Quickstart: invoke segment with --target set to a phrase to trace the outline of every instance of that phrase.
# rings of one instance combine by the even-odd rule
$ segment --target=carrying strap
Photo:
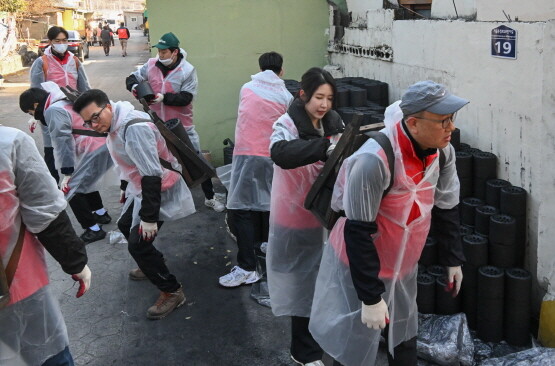
[[[389,139],[384,133],[376,131],[370,131],[365,134],[375,140],[385,152],[389,167],[390,175],[390,181],[388,186],[383,193],[382,197],[387,195],[391,189],[394,183],[395,165],[395,157],[394,153],[393,148]]]
[[[382,197],[386,196],[391,189],[394,183],[395,162],[395,158],[393,148],[389,139],[386,135],[380,132],[374,131],[370,131],[365,133],[368,136],[376,141],[384,151],[386,155],[388,162],[390,173],[390,180],[389,185],[383,193]],[[440,172],[444,168],[446,161],[446,157],[443,149],[439,149],[439,160]]]
[[[76,129],[72,129],[72,134],[89,136],[92,137],[103,137],[105,138],[109,135],[106,133],[100,133],[92,130]]]
[[[6,267],[5,271],[8,287],[10,286],[12,282],[16,272],[22,251],[24,238],[26,230],[25,225],[21,221],[20,229],[17,241],[11,256]]]
[[[147,122],[154,123],[149,119],[137,118],[130,121],[124,126],[123,138],[125,142],[125,138],[128,127],[132,125],[140,123]],[[166,160],[159,157],[160,164],[166,169],[174,171],[180,174],[182,173],[178,171],[172,167],[171,163]]]

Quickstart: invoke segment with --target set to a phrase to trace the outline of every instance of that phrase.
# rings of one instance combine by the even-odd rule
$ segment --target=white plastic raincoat
[[[310,315],[315,283],[321,257],[325,235],[323,227],[311,212],[305,209],[303,205],[307,194],[324,165],[322,161],[292,169],[283,169],[275,165],[272,184],[269,241],[266,258],[267,262],[268,281],[272,310],[275,316],[295,316],[306,317]],[[271,145],[282,140],[288,141],[299,139],[299,133],[289,114],[285,114],[275,122],[271,139]]]
[[[68,344],[67,330],[57,302],[48,288],[48,277],[43,246],[33,234],[43,231],[65,209],[67,204],[51,176],[32,139],[24,133],[16,129],[0,126],[0,256],[5,268],[15,247],[22,221],[26,228],[21,256],[10,290],[10,304],[5,308],[0,310],[0,366],[17,366],[40,365],[49,358],[61,352]]]
[[[165,78],[160,69],[155,65],[159,58],[150,58],[143,66],[133,73],[138,81],[148,80],[149,83],[154,93],[178,93],[182,91],[188,92],[195,96],[197,92],[198,82],[195,68],[186,60],[187,54],[185,50],[180,49],[180,52],[183,56],[179,65],[168,73]],[[165,121],[174,118],[179,118],[185,128],[193,126],[193,107],[192,103],[186,106],[167,106],[162,102],[151,105],[150,108],[157,113],[160,118]]]
[[[74,54],[68,51],[65,55],[64,59],[60,60],[52,54],[51,47],[47,47],[43,56],[36,59],[31,67],[30,74],[30,81],[31,87],[40,87],[40,84],[46,81],[52,81],[61,87],[69,86],[81,92],[91,89],[83,66]],[[46,66],[46,75],[43,73]],[[48,65],[44,65],[45,59]]]
[[[134,203],[132,227],[139,224],[140,219],[139,214],[142,199],[141,188],[141,180],[143,176],[157,176],[162,178],[161,199],[159,221],[173,221],[187,216],[195,212],[194,203],[190,192],[184,181],[178,173],[161,167],[159,157],[171,163],[172,167],[180,171],[181,167],[175,158],[168,149],[163,138],[155,125],[150,122],[142,122],[131,125],[126,130],[125,125],[135,119],[143,119],[150,120],[148,114],[135,110],[131,103],[125,102],[111,102],[113,112],[112,123],[107,140],[107,145],[113,160],[120,172],[120,178],[129,182],[126,192],[127,199],[121,213],[126,212],[131,203]]]
[[[390,178],[389,166],[384,151],[372,138],[342,164],[335,186],[332,207],[336,211],[344,210],[348,219],[377,223],[378,230],[373,239],[380,261],[379,277],[384,283],[387,291],[381,296],[388,305],[390,317],[388,340],[389,351],[402,342],[417,335],[416,277],[418,261],[430,227],[432,209],[434,205],[444,209],[453,207],[458,204],[459,184],[456,174],[454,150],[450,144],[445,148],[446,162],[440,178],[438,153],[427,158],[424,164],[414,154],[411,141],[401,126],[402,115],[397,102],[388,108],[385,117],[385,128],[381,131],[388,136],[394,149],[395,159],[394,184],[388,194],[382,199],[383,192],[388,187]],[[345,247],[344,230],[345,218],[340,218],[335,225],[325,246],[316,286],[309,328],[314,338],[329,355],[346,366],[374,365],[381,331],[368,329],[361,321],[361,303],[354,288]],[[369,185],[370,178],[379,184]]]
[[[30,87],[42,88],[41,83],[48,81],[52,81],[61,87],[70,86],[78,91],[83,92],[90,89],[88,79],[83,66],[77,58],[71,52],[67,52],[63,60],[60,60],[52,54],[51,47],[47,47],[43,56],[36,59],[33,63],[30,70]],[[47,126],[40,124],[43,138],[43,143],[44,147],[53,147]],[[45,67],[47,71],[45,76],[44,71]],[[47,65],[43,65],[46,60]]]
[[[55,164],[57,169],[75,167],[69,182],[70,191],[66,194],[66,199],[70,200],[75,193],[88,193],[97,191],[97,182],[113,165],[106,143],[106,137],[94,137],[76,134],[72,133],[72,129],[93,131],[83,125],[83,118],[72,109],[72,104],[65,97],[57,85],[52,82],[42,83],[43,88],[50,93],[45,105],[44,115],[54,148]]]
[[[269,146],[273,123],[285,113],[293,98],[285,87],[283,80],[269,69],[251,76],[252,80],[243,86],[240,93],[240,101],[236,128],[230,187],[227,202],[227,209],[262,211],[270,211],[270,197],[273,172],[273,163],[270,158]]]

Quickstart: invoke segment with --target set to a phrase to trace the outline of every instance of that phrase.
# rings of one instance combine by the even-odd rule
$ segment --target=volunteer
[[[32,88],[20,94],[20,107],[23,112],[31,114],[46,126],[51,137],[55,159],[56,167],[64,175],[59,185],[84,231],[80,238],[86,243],[90,243],[103,239],[107,234],[100,226],[111,223],[111,218],[104,206],[98,188],[98,182],[113,165],[106,144],[106,138],[89,136],[80,133],[94,132],[90,129],[83,126],[83,119],[72,110],[72,104],[65,97],[58,86],[52,82],[41,83],[42,88]]]
[[[197,94],[198,82],[195,68],[186,60],[187,53],[179,47],[179,39],[171,32],[163,35],[154,47],[158,49],[158,56],[150,59],[141,67],[126,78],[126,88],[136,96],[136,88],[139,82],[147,81],[156,95],[150,107],[164,122],[174,118],[178,118],[187,131],[189,137],[197,152],[201,151],[199,138],[193,123],[193,98]],[[205,197],[205,205],[220,213],[226,208],[222,203],[215,199],[214,191],[211,179],[209,178],[201,184]]]
[[[291,316],[291,356],[296,363],[313,366],[322,366],[322,350],[312,337],[308,329],[314,288],[324,242],[324,229],[317,219],[303,207],[306,196],[328,157],[343,130],[343,124],[340,117],[332,108],[336,92],[335,81],[327,71],[319,68],[311,68],[301,78],[301,89],[298,96],[289,107],[287,112],[274,123],[270,144],[271,158],[275,164],[272,185],[270,215],[270,230],[267,257],[268,282],[272,308],[275,316]]]
[[[0,297],[0,366],[27,365],[60,366],[73,364],[66,327],[55,295],[51,292],[44,248],[61,266],[62,270],[80,283],[76,297],[82,296],[90,287],[91,272],[87,264],[87,256],[84,243],[79,239],[73,229],[65,208],[67,204],[50,175],[47,168],[32,139],[24,133],[14,128],[0,126],[0,212],[0,271],[9,286],[9,297]]]
[[[241,87],[232,164],[231,179],[227,202],[227,213],[229,222],[235,227],[238,248],[237,263],[229,274],[220,277],[219,282],[221,286],[232,287],[256,282],[260,277],[256,270],[256,253],[260,253],[260,245],[268,240],[271,183],[273,174],[273,163],[270,157],[269,146],[273,123],[285,113],[293,97],[286,88],[282,79],[283,71],[283,57],[274,51],[260,55],[259,62],[260,72],[252,76],[250,81]]]
[[[86,125],[98,132],[108,134],[107,145],[113,160],[119,168],[122,180],[127,180],[126,199],[121,216],[118,221],[118,227],[128,241],[129,252],[140,267],[130,272],[131,279],[149,279],[160,291],[159,299],[147,311],[147,318],[152,319],[161,319],[185,303],[185,296],[181,285],[167,267],[162,253],[154,247],[153,242],[164,221],[173,221],[187,216],[195,212],[194,203],[190,192],[179,173],[161,167],[160,158],[169,162],[175,170],[180,170],[181,166],[170,152],[162,136],[147,114],[135,110],[130,102],[111,102],[102,90],[93,89],[82,94],[75,102],[73,108],[83,118]]]
[[[339,219],[334,226],[324,251],[316,286],[309,330],[321,347],[339,363],[348,366],[374,366],[381,330],[385,328],[384,335],[388,343],[389,365],[417,366],[416,341],[418,322],[418,312],[416,303],[418,262],[432,223],[439,246],[439,262],[447,267],[449,289],[455,297],[461,287],[462,276],[461,265],[465,262],[460,238],[458,208],[460,188],[455,165],[455,152],[449,142],[454,129],[455,113],[469,102],[450,93],[444,86],[431,81],[423,81],[410,86],[400,101],[387,108],[385,115],[385,127],[381,132],[386,135],[393,149],[394,172],[390,171],[387,152],[373,139],[369,139],[363,146],[343,163],[334,188],[332,207],[336,212],[344,211],[346,216]],[[384,195],[391,182],[391,189]],[[441,164],[442,154],[446,162]]]
[[[47,37],[49,41],[49,45],[45,50],[43,55],[35,60],[30,69],[30,88],[40,88],[42,83],[46,81],[52,81],[61,87],[69,86],[80,92],[87,91],[90,87],[84,67],[79,60],[77,56],[68,51],[68,33],[64,28],[57,26],[52,26],[47,33]],[[58,183],[59,180],[59,174],[55,167],[52,143],[47,129],[45,125],[40,125],[42,131],[44,151],[44,158],[51,174]],[[39,123],[36,118],[29,119],[29,128],[32,134]]]

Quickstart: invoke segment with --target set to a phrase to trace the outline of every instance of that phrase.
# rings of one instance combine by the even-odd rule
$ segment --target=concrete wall
[[[143,17],[142,12],[124,12],[124,20],[125,24],[128,29],[138,29],[139,26],[143,24]],[[119,28],[119,23],[117,25]],[[135,21],[132,20],[135,19]]]
[[[365,29],[345,28],[344,44],[367,47],[386,45],[391,47],[394,56],[389,62],[335,51],[337,45],[330,45],[330,63],[341,67],[345,76],[362,76],[389,82],[391,102],[399,99],[405,89],[416,81],[429,79],[446,84],[451,91],[472,101],[458,114],[457,125],[461,130],[462,141],[486,151],[494,152],[499,158],[498,176],[526,189],[529,193],[528,206],[528,249],[527,266],[537,277],[539,286],[535,290],[535,299],[539,300],[547,289],[555,293],[555,228],[552,224],[555,220],[555,123],[555,77],[553,69],[555,42],[555,21],[526,23],[520,22],[504,23],[518,31],[517,60],[495,58],[490,55],[490,40],[491,30],[503,23],[442,20],[393,20],[393,11],[376,8],[366,11],[367,25]],[[548,5],[542,0],[527,3],[543,20],[552,7],[553,1]],[[477,18],[479,18],[483,1],[477,0]]]
[[[283,54],[284,60],[285,78],[299,79],[306,70],[313,66],[324,66],[327,62],[328,4],[322,0],[281,0],[216,0],[203,2],[188,0],[148,0],[150,36],[152,45],[158,40],[161,34],[171,31],[177,35],[183,48],[188,52],[188,59],[197,69],[199,80],[199,93],[194,102],[194,120],[204,149],[210,149],[217,163],[222,163],[222,139],[234,136],[240,86],[250,80],[250,76],[259,71],[257,59],[262,53],[273,50]]]

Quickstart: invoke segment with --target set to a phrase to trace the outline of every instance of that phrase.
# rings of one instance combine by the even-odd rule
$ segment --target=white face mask
[[[68,47],[68,44],[52,44],[52,47],[54,51],[60,54],[61,54],[65,53]]]
[[[173,62],[173,58],[171,57],[167,59],[159,59],[159,61],[163,64],[161,65],[167,66],[171,65]]]

